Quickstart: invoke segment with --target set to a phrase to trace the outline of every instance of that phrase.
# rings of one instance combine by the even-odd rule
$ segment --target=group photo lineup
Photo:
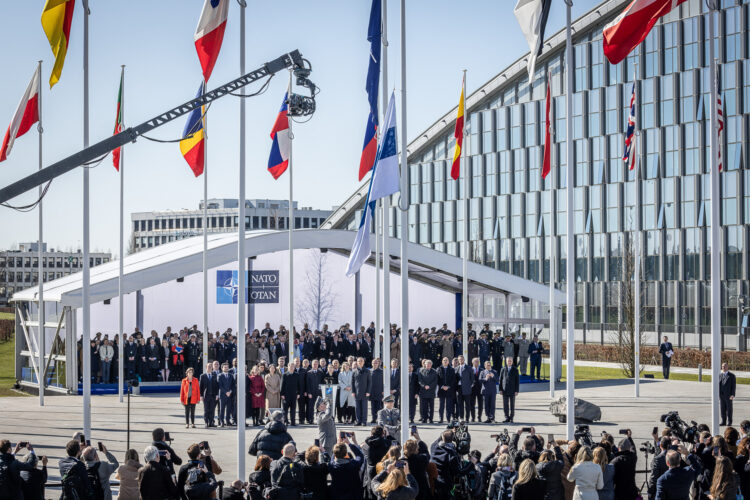
[[[0,41],[7,49],[0,84],[0,128],[7,122],[0,155],[0,500],[744,500],[750,491],[750,0],[484,0],[419,2],[410,0],[255,1],[251,0],[34,0],[0,5]]]

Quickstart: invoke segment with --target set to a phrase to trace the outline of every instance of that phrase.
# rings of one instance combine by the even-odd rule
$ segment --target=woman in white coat
[[[604,488],[603,474],[601,466],[593,462],[593,455],[591,449],[587,446],[582,446],[576,456],[576,463],[570,470],[567,476],[567,480],[572,482],[575,481],[575,488],[573,496],[573,500],[599,500],[598,490]]]
[[[339,390],[339,402],[344,423],[350,423],[353,421],[355,404],[355,400],[352,394],[352,378],[353,374],[350,368],[349,362],[344,362],[338,378]]]

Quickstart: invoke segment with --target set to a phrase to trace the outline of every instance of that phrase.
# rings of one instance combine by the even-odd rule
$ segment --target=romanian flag
[[[55,56],[55,63],[51,73],[49,82],[51,88],[59,81],[65,60],[70,38],[71,23],[72,23],[75,0],[46,0],[41,19],[41,24],[50,44],[52,52]]]
[[[124,67],[121,73],[121,77],[118,95],[117,106],[117,112],[113,135],[117,135],[122,131],[123,123],[122,96],[123,98],[124,71]],[[120,162],[120,156],[121,148],[117,147],[113,152],[113,165],[119,172]]]
[[[460,160],[464,134],[464,122],[465,100],[465,76],[464,76],[458,109],[457,119],[455,129],[454,135],[456,139],[456,144],[451,171],[451,176],[454,180],[458,180],[460,175]]]
[[[204,106],[193,109],[190,114],[183,133],[183,137],[180,143],[180,149],[186,161],[196,177],[200,176],[204,170],[204,163],[205,141],[203,123]],[[196,98],[202,96],[205,92],[205,83],[201,82]]]

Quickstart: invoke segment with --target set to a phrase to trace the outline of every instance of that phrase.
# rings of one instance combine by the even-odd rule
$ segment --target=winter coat
[[[357,445],[351,444],[349,447],[354,458],[337,459],[333,458],[329,464],[329,471],[331,478],[331,500],[360,500],[362,497],[362,481],[359,472],[364,460],[362,452]]]
[[[273,460],[277,460],[281,458],[281,453],[284,446],[288,443],[293,441],[291,435],[287,432],[287,428],[282,422],[276,421],[271,421],[257,434],[250,447],[249,454],[254,456],[267,455]]]
[[[329,497],[329,490],[327,482],[328,470],[328,466],[326,463],[308,464],[303,461],[298,462],[302,469],[303,473],[303,493],[312,493],[312,500],[327,500]]]
[[[251,341],[247,341],[245,350],[246,352],[246,360],[249,367],[255,366],[258,362],[259,354],[259,344],[255,342]]]
[[[602,489],[598,490],[599,500],[615,500],[614,481],[615,469],[612,464],[607,464],[603,471],[603,482],[604,486]]]
[[[281,376],[277,373],[273,374],[268,373],[265,377],[266,403],[266,408],[281,408],[281,400],[280,396],[281,382]]]
[[[633,452],[623,452],[615,455],[610,463],[614,468],[614,486],[615,484],[614,497],[617,500],[633,500],[638,494],[638,489],[636,484],[635,475],[637,460],[637,455]]]
[[[139,500],[140,494],[138,488],[138,471],[141,466],[139,462],[132,460],[127,460],[125,464],[122,465],[117,469],[115,478],[120,481],[118,500]]]
[[[539,477],[545,481],[546,485],[546,492],[543,500],[563,500],[564,496],[564,492],[562,484],[561,473],[564,463],[560,460],[554,460],[552,461],[544,462],[540,463],[536,466]]]
[[[272,462],[271,467],[271,476],[272,484],[279,488],[276,500],[299,500],[299,494],[303,486],[303,474],[302,469],[299,464],[288,458],[283,457]]]
[[[420,490],[415,478],[411,474],[405,475],[410,486],[402,486],[393,491],[386,497],[384,497],[378,493],[378,489],[381,483],[385,481],[389,473],[385,471],[374,477],[371,483],[371,489],[378,499],[389,500],[414,500],[418,495]]]
[[[182,380],[180,394],[180,400],[181,404],[186,405],[188,404],[188,395],[190,398],[189,404],[193,405],[197,404],[200,400],[200,395],[199,380],[196,378],[194,376],[190,382],[187,377]]]
[[[267,365],[271,363],[271,357],[269,349],[267,345],[265,346],[259,346],[258,349],[258,363],[263,362]]]
[[[570,481],[575,480],[576,484],[573,496],[573,500],[599,500],[597,490],[604,488],[603,475],[601,467],[593,462],[586,461],[574,465],[568,473],[567,478]]]
[[[248,390],[250,395],[251,407],[254,408],[264,408],[266,391],[263,377],[259,375],[251,375],[248,380]],[[260,393],[260,396],[256,395]]]
[[[545,485],[544,481],[538,478],[534,478],[527,482],[522,484],[516,483],[512,490],[512,500],[535,500],[543,498],[545,493]]]
[[[338,377],[339,393],[339,400],[340,406],[344,406],[345,404],[351,407],[355,407],[355,400],[352,394],[352,370],[347,371],[341,370]],[[349,386],[349,390],[345,389]]]

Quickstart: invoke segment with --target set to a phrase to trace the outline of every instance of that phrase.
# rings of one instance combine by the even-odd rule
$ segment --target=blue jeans
[[[111,361],[102,361],[102,366],[101,364],[102,372],[102,383],[109,383],[110,379],[110,375]]]

